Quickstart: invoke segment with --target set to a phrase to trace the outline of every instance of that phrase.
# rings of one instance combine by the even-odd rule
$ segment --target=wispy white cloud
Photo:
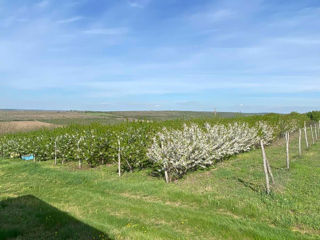
[[[57,22],[58,24],[71,23],[82,20],[84,18],[80,16],[76,16],[74,17],[69,18],[58,20]]]
[[[129,4],[131,7],[138,8],[143,8],[144,6],[138,3],[134,2],[129,2]]]
[[[84,34],[93,35],[122,35],[127,33],[128,31],[128,29],[126,28],[94,28],[90,29],[83,31]]]
[[[128,3],[130,7],[137,8],[144,8],[149,2],[149,0],[129,0]]]
[[[43,0],[37,3],[36,4],[35,6],[39,8],[45,8],[49,6],[50,2],[49,0]]]
[[[16,22],[24,23],[29,21],[29,19],[27,18],[18,18],[17,17]]]
[[[1,11],[0,14],[0,28],[1,26],[6,27],[10,27],[10,28],[15,26],[15,24],[20,23],[24,23],[29,21],[29,17],[25,17],[25,15],[28,11],[28,8],[24,7],[26,6],[22,6],[20,7],[15,9],[14,12],[12,12],[5,14],[1,14]]]
[[[196,24],[197,23],[204,24],[208,25],[209,24],[219,23],[233,19],[237,14],[236,10],[232,9],[224,8],[218,9],[212,8],[214,9],[208,9],[202,10],[195,13],[190,16],[188,16],[189,21]]]
[[[305,45],[309,46],[310,45],[320,45],[320,36],[312,38],[298,37],[289,37],[275,38],[274,41],[276,41],[280,43],[287,44]]]
[[[207,17],[208,20],[214,22],[223,21],[231,18],[235,16],[236,14],[234,10],[228,9],[219,9],[219,10],[212,12],[208,12],[206,17]]]

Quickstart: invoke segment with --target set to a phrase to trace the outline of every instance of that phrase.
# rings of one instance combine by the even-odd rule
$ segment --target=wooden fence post
[[[315,132],[315,139],[317,142],[318,138],[317,127],[316,123],[314,126]]]
[[[307,134],[307,130],[306,123],[304,123],[304,128],[305,138],[307,150],[309,147],[308,138]]]
[[[286,140],[286,165],[288,170],[290,167],[290,157],[289,153],[290,155],[289,151],[290,137],[290,133],[288,132],[287,131],[285,136]]]
[[[312,144],[315,144],[314,133],[313,134],[313,129],[312,125],[310,125],[310,129],[312,138]]]
[[[299,156],[302,156],[302,143],[301,145],[302,139],[302,131],[300,127],[299,132]]]
[[[270,192],[270,186],[268,173],[267,164],[266,156],[264,147],[263,140],[260,140],[261,148],[262,151],[263,165],[265,175],[266,183],[266,191],[268,195]]]
[[[275,182],[271,169],[268,158],[267,158],[265,153],[264,153],[267,164],[267,169],[271,179],[272,183],[274,184]]]
[[[120,143],[121,145],[120,140],[120,139],[118,136],[118,174],[120,178],[121,176],[121,147]]]

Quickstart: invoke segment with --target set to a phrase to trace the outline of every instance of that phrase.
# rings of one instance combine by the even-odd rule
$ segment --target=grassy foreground
[[[53,166],[53,162],[34,163],[17,160],[0,160],[0,239],[15,237],[19,239],[236,239],[320,239],[320,143],[313,145],[301,158],[297,156],[297,138],[291,142],[291,171],[285,170],[285,149],[283,139],[266,149],[276,182],[270,196],[265,195],[263,170],[260,150],[255,150],[249,153],[241,154],[226,161],[209,170],[195,172],[172,184],[165,184],[163,180],[151,176],[148,170],[125,175],[119,178],[116,173],[116,166],[101,167],[94,169],[78,170],[71,166]]]

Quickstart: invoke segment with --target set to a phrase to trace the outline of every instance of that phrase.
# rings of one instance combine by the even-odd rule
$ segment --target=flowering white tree
[[[153,142],[147,153],[148,157],[159,166],[158,171],[165,173],[167,183],[174,178],[182,177],[188,170],[199,168],[205,168],[211,165],[216,161],[238,153],[248,151],[259,145],[259,141],[263,139],[265,143],[270,143],[273,138],[273,129],[263,122],[258,122],[255,127],[251,127],[246,123],[237,123],[226,125],[211,125],[206,122],[204,129],[193,123],[189,126],[185,124],[182,130],[169,130],[165,128],[153,138]]]
[[[203,167],[207,164],[212,164],[206,153],[203,146],[205,144],[206,138],[205,138],[202,130],[196,125],[192,124],[191,126],[184,125],[183,130],[172,130],[170,131],[165,128],[154,137],[152,146],[148,149],[147,155],[150,159],[160,166],[159,172],[160,171],[165,173],[167,182],[173,177],[181,176],[187,172],[188,170],[198,166],[203,166]],[[170,173],[170,176],[166,175]]]
[[[274,140],[275,136],[274,137],[274,132],[276,131],[275,127],[273,127],[272,127],[265,122],[263,121],[259,121],[256,126],[258,130],[259,131],[261,136],[261,140],[263,140],[264,144],[268,145],[269,144]],[[279,127],[277,126],[276,126],[277,129]],[[298,128],[297,126],[296,130]]]

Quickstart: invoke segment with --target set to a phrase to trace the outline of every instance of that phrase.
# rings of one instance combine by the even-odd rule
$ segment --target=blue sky
[[[0,108],[83,110],[182,110],[212,111],[216,107],[218,111],[271,112],[307,111],[320,108],[320,0],[219,0],[215,1],[199,0],[0,0]]]

